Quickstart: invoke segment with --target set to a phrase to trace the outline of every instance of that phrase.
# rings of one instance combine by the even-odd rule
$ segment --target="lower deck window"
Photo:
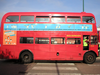
[[[20,37],[20,43],[25,43],[32,44],[33,42],[33,37]]]
[[[35,41],[36,44],[49,44],[49,38],[36,38]]]
[[[67,44],[81,44],[81,39],[79,38],[67,38]]]
[[[65,44],[65,38],[51,38],[51,44]]]
[[[97,36],[91,36],[91,44],[97,44],[98,43],[97,38]]]

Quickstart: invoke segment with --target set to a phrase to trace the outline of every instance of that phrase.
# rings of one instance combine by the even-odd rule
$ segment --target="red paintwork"
[[[100,31],[98,29],[98,41],[100,44]]]
[[[93,26],[93,31],[91,32],[86,32],[82,31],[84,32],[68,31],[17,31],[17,45],[13,46],[14,45],[3,45],[3,26],[5,22],[6,24],[5,20],[7,16],[12,15],[20,15],[18,16],[25,15],[34,15],[36,18],[36,15],[44,15],[42,16],[47,15],[49,15],[51,17],[53,15],[59,15],[68,16],[66,15],[73,16],[71,15],[76,16],[80,16],[81,18],[81,23],[77,23],[79,24],[83,24],[82,21],[82,16],[93,16],[95,18],[93,14],[89,13],[81,12],[83,13],[74,13],[58,12],[12,12],[5,14],[2,19],[1,24],[0,41],[1,46],[0,49],[0,58],[13,59],[19,59],[19,55],[22,51],[26,49],[30,50],[33,54],[34,56],[34,60],[83,60],[83,57],[86,52],[90,51],[94,51],[98,57],[98,46],[96,45],[90,45],[89,50],[83,50],[83,38],[82,36],[84,35],[97,35],[96,22],[92,24]],[[33,44],[22,44],[18,43],[21,41],[19,41],[20,37],[25,37],[23,36],[27,37],[32,36],[30,37],[34,37],[34,39],[37,37],[49,37],[47,38],[51,39],[51,37],[65,37],[65,44],[59,45],[61,44],[57,45],[51,44],[51,40],[50,39],[49,44],[35,44],[35,39]],[[75,37],[77,38],[81,38],[81,44],[77,45],[70,45],[66,44],[66,39],[69,38],[65,35],[82,35],[80,36],[82,37]],[[74,23],[70,23],[64,22],[66,23],[60,23],[63,24],[76,24]],[[56,55],[57,52],[59,52],[59,56]],[[23,23],[21,22],[12,22],[15,23]],[[54,24],[50,22],[52,21],[48,22],[47,24],[49,23]],[[32,23],[36,23],[38,22],[34,22]],[[90,23],[86,23],[84,24],[88,24]],[[20,21],[20,16],[19,19]]]

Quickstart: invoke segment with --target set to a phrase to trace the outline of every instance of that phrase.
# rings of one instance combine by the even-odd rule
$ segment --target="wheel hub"
[[[26,55],[24,55],[24,58],[23,56],[24,60],[30,59],[29,58],[29,57],[26,53]]]
[[[90,54],[87,58],[88,61],[92,61],[93,60],[93,56],[91,55]]]

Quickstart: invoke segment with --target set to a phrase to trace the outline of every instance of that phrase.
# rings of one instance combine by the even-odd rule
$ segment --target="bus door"
[[[83,50],[89,50],[90,46],[90,36],[88,35],[83,35]]]
[[[65,59],[66,54],[65,43],[65,38],[61,37],[55,37],[53,38],[52,36],[51,41],[50,52],[50,56],[52,60],[65,60],[66,58]]]
[[[75,37],[71,37],[67,37],[66,42],[66,48],[67,52],[66,57],[68,60],[81,60],[82,58],[82,44],[81,37],[76,37],[78,35],[75,35]],[[80,36],[81,36],[81,35],[80,34]]]

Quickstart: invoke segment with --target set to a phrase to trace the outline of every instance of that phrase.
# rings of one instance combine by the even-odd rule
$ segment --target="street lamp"
[[[83,13],[84,11],[84,0],[83,1]]]

